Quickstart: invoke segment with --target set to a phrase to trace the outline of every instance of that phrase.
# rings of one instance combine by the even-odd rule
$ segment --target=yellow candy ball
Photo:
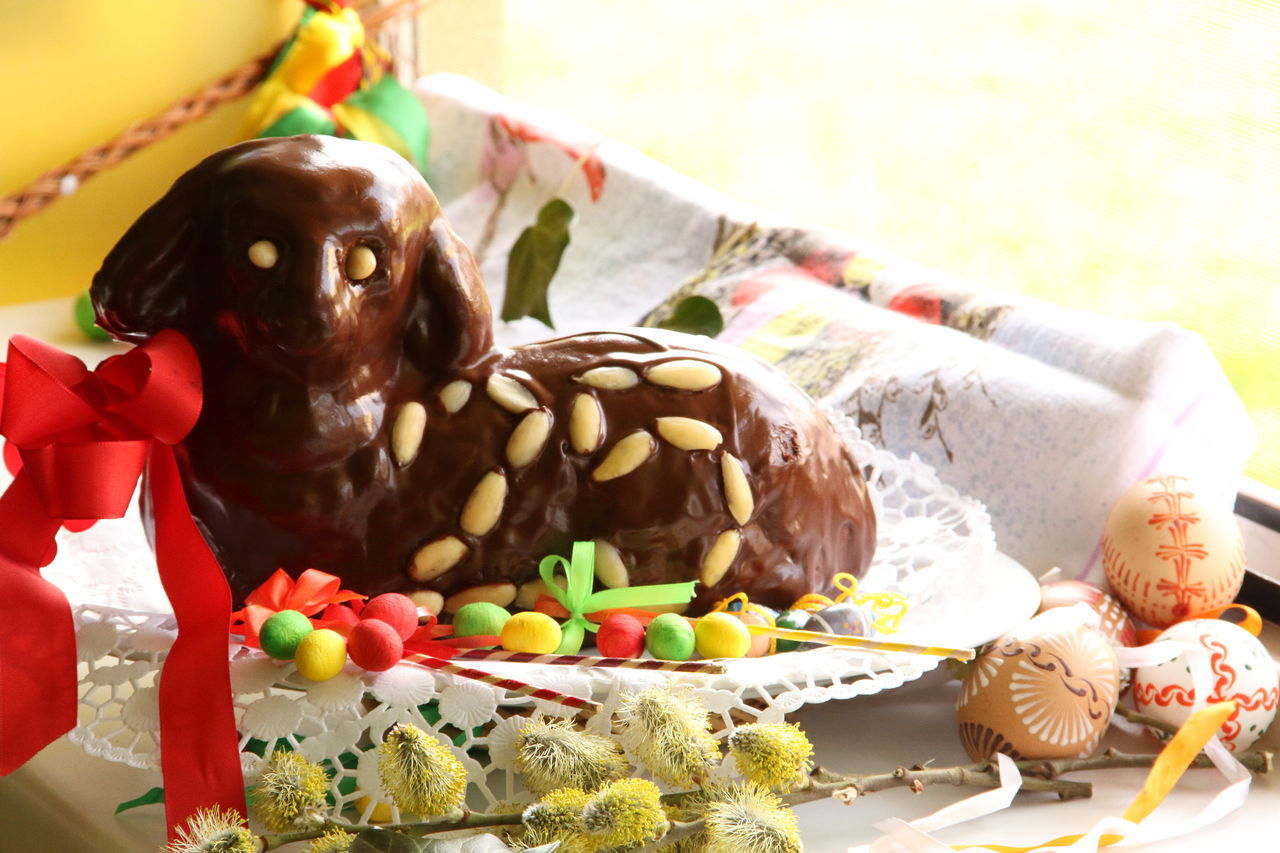
[[[331,629],[318,629],[305,636],[298,644],[295,654],[295,661],[298,671],[303,677],[316,682],[328,680],[343,670],[347,659],[347,644],[344,637]]]
[[[698,652],[703,658],[740,658],[746,655],[751,645],[751,636],[745,624],[735,616],[725,612],[714,612],[698,619],[695,629],[695,645]]]
[[[559,624],[549,616],[540,612],[529,611],[512,615],[502,627],[500,636],[502,647],[509,651],[542,654],[554,653],[561,643],[561,630]]]

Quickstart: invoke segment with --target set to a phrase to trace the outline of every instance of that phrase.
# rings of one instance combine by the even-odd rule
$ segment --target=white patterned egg
[[[1131,614],[1159,628],[1232,603],[1241,588],[1245,565],[1243,534],[1229,505],[1218,505],[1201,497],[1186,478],[1163,475],[1136,484],[1118,498],[1108,516],[1103,535],[1103,561],[1109,585]]]
[[[1230,751],[1239,751],[1247,748],[1264,733],[1276,715],[1280,686],[1276,665],[1261,642],[1247,631],[1226,621],[1214,619],[1199,619],[1180,623],[1164,631],[1158,638],[1185,642],[1204,651],[1201,659],[1206,681],[1211,686],[1207,702],[1197,702],[1191,667],[1196,665],[1194,659],[1185,655],[1170,661],[1138,668],[1134,671],[1133,694],[1135,706],[1141,713],[1180,727],[1195,710],[1207,704],[1230,700],[1237,702],[1237,708],[1218,735]]]
[[[1110,722],[1119,689],[1119,665],[1110,641],[1102,633],[1086,625],[1046,623],[1041,616],[996,641],[991,648],[969,666],[957,705],[960,738],[967,753],[975,761],[986,760],[998,751],[1017,759],[1081,757],[1092,753]]]

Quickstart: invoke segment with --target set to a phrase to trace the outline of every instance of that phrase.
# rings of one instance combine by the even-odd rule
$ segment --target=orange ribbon
[[[283,569],[279,569],[245,598],[245,608],[232,614],[232,630],[244,629],[246,645],[257,646],[262,626],[272,615],[284,610],[294,610],[310,617],[332,605],[367,598],[363,595],[349,590],[341,590],[341,578],[315,569],[306,569],[295,582]]]

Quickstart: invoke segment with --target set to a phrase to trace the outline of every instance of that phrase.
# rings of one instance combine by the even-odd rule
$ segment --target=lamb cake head
[[[536,590],[540,557],[568,553],[573,541],[595,540],[597,581],[607,587],[700,580],[694,612],[740,590],[766,606],[785,607],[806,592],[829,590],[834,572],[863,573],[875,548],[875,519],[860,469],[820,409],[778,370],[741,350],[698,337],[645,328],[582,334],[509,349],[493,347],[491,311],[473,259],[445,222],[433,194],[415,169],[384,147],[327,137],[303,136],[249,141],[218,152],[191,170],[131,227],[105,260],[90,289],[100,324],[117,338],[138,342],[167,327],[184,332],[198,352],[204,375],[204,409],[177,455],[193,513],[241,599],[277,569],[320,568],[366,595],[398,590],[433,606],[485,599],[505,605]]]

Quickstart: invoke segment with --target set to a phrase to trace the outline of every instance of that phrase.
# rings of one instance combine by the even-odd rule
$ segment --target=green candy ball
[[[77,298],[74,304],[74,315],[77,325],[85,336],[94,341],[104,342],[112,340],[110,335],[96,324],[96,318],[90,295],[86,292],[82,292]]]
[[[274,614],[265,621],[259,633],[259,640],[262,650],[271,657],[280,660],[289,660],[295,657],[297,647],[303,638],[313,631],[313,625],[305,615],[295,610],[283,610]]]
[[[506,609],[490,602],[481,602],[477,601],[463,605],[454,615],[452,622],[455,636],[460,637],[480,636],[485,635],[500,636],[504,626],[511,615]]]
[[[695,645],[695,633],[693,628],[683,616],[673,613],[663,613],[653,619],[646,630],[645,647],[654,658],[673,661],[686,661],[692,656]]]

